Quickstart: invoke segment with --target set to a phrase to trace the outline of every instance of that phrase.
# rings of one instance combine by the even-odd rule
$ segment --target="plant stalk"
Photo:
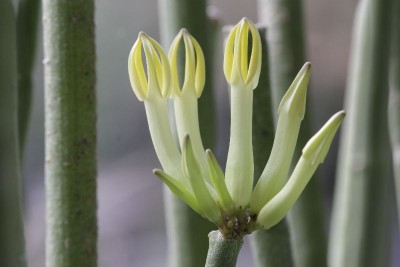
[[[355,18],[353,41],[350,62],[350,70],[345,99],[345,109],[348,115],[343,128],[342,138],[340,144],[337,174],[329,249],[329,266],[334,267],[352,266],[357,267],[389,266],[389,231],[389,205],[388,201],[390,174],[390,157],[387,128],[388,74],[388,60],[391,0],[360,0]]]
[[[206,14],[206,0],[197,1],[175,0],[159,0],[161,37],[163,46],[167,49],[174,38],[178,33],[181,28],[186,28],[199,43],[203,50],[206,64],[206,83],[201,97],[199,98],[198,105],[199,122],[202,140],[203,144],[205,148],[212,148],[214,144],[215,128],[213,94],[212,85],[213,75],[213,41],[215,34]],[[179,199],[172,195],[168,189],[164,190],[167,227],[168,244],[169,266],[178,267],[183,267],[190,266],[197,267],[204,266],[208,248],[208,244],[207,235],[213,227],[213,225],[198,215]],[[184,65],[184,58],[181,58],[180,66]],[[183,70],[182,66],[179,70]]]
[[[243,238],[237,239],[225,239],[218,229],[209,233],[209,249],[206,262],[205,267],[235,267],[240,250],[243,244]]]
[[[283,96],[301,67],[305,62],[305,50],[303,29],[302,6],[302,0],[259,0],[259,19],[267,28],[267,35],[272,95],[273,110],[276,111]],[[323,199],[320,182],[317,173],[312,178],[296,203],[289,213],[288,220],[289,224],[291,241],[294,258],[295,266],[300,267],[321,267],[326,266],[326,239],[324,225]],[[304,146],[312,134],[310,115],[310,105],[308,99],[307,109],[298,139],[293,159],[299,158],[301,154],[301,150]]]
[[[253,132],[252,136],[253,140],[254,172],[255,183],[257,182],[268,160],[268,157],[271,151],[274,139],[274,121],[271,94],[268,57],[268,45],[266,41],[266,28],[259,28],[262,45],[262,61],[260,79],[257,87],[254,92],[253,107]],[[289,267],[293,266],[290,243],[289,232],[286,219],[285,219],[270,229],[264,229],[255,231],[251,236],[251,242],[253,258],[256,266],[261,267]]]
[[[18,109],[20,154],[22,158],[27,136],[31,108],[32,90],[32,73],[35,61],[38,18],[40,7],[40,0],[20,0],[18,3],[17,26],[17,37],[18,59]]]
[[[393,39],[391,43],[392,47],[391,48],[389,78],[389,98],[388,109],[389,129],[392,152],[393,166],[395,182],[398,215],[400,219],[400,28],[398,27],[400,20],[398,15],[400,11],[400,5],[399,1],[395,1],[394,6],[392,29],[391,35]]]
[[[1,127],[0,136],[0,216],[1,220],[0,227],[0,266],[25,267],[26,265],[23,225],[23,218],[20,173],[20,169],[17,108],[17,54],[16,19],[11,0],[0,1],[0,106],[0,123]]]
[[[45,127],[46,163],[45,167],[46,211],[46,267],[74,267],[79,266],[92,267],[97,266],[97,258],[96,177],[97,173],[96,150],[96,93],[95,88],[96,78],[95,67],[94,0],[43,0],[44,53],[45,89]]]

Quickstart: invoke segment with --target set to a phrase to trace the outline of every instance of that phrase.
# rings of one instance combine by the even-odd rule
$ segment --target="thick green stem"
[[[393,167],[395,179],[397,205],[399,219],[400,217],[400,26],[399,28],[400,20],[398,14],[400,14],[400,5],[399,1],[395,1],[394,12],[391,35],[393,39],[391,50],[390,63],[389,96],[388,111],[390,138],[392,149]]]
[[[225,239],[218,229],[217,231],[213,231],[209,233],[209,248],[206,262],[205,267],[235,267],[240,250],[243,244],[243,238],[237,239]]]
[[[96,101],[95,86],[96,80],[95,69],[94,0],[44,0],[43,4],[45,91],[46,173],[45,185],[46,189],[46,267],[74,267],[79,266],[92,267],[97,266],[96,173]]]
[[[259,0],[259,20],[267,26],[267,34],[272,95],[274,111],[278,109],[279,104],[284,94],[289,87],[297,72],[305,62],[305,58],[302,13],[302,4],[301,0]],[[289,214],[289,221],[295,265],[299,267],[319,267],[326,266],[326,241],[324,225],[323,200],[319,178],[315,174]],[[312,134],[309,114],[310,106],[308,103],[307,111],[303,121],[296,148],[294,159],[298,158],[301,154],[301,150]]]
[[[0,222],[0,266],[26,267],[25,256],[22,209],[20,175],[20,169],[17,122],[17,62],[16,39],[16,19],[11,1],[0,1],[0,108],[0,123],[1,127],[0,136]]]
[[[213,148],[215,133],[213,95],[212,87],[213,59],[213,33],[206,15],[206,0],[195,1],[177,0],[159,0],[160,23],[162,43],[165,48],[168,48],[174,38],[178,33],[181,28],[185,28],[196,38],[203,50],[206,63],[206,84],[198,103],[199,111],[199,121],[202,140],[205,148]],[[199,266],[204,266],[208,247],[207,233],[214,227],[208,222],[195,213],[185,204],[172,195],[169,190],[165,190],[167,226],[169,257],[169,265],[174,267]],[[183,60],[181,64],[183,67]]]
[[[257,87],[254,92],[253,109],[253,144],[254,166],[254,178],[256,183],[262,172],[266,164],[273,145],[274,135],[274,126],[270,88],[269,66],[268,61],[268,54],[265,29],[259,29],[262,43],[262,62],[260,79]],[[268,230],[258,230],[252,234],[251,239],[252,250],[255,266],[262,267],[289,267],[293,266],[290,244],[289,232],[286,220],[282,220],[280,223]]]
[[[32,88],[32,72],[34,63],[36,48],[36,43],[38,19],[40,0],[20,0],[18,4],[17,25],[17,36],[18,58],[18,113],[19,123],[18,125],[19,129],[20,155],[23,156],[26,138],[28,130],[29,120],[31,108]]]
[[[391,0],[361,0],[356,13],[353,40],[350,63],[350,70],[345,99],[345,109],[348,113],[348,117],[345,122],[340,146],[334,202],[329,249],[329,266],[334,267],[350,266],[355,267],[389,266],[389,244],[388,233],[389,213],[388,193],[390,158],[388,139],[387,109],[388,93],[387,83],[389,39]]]

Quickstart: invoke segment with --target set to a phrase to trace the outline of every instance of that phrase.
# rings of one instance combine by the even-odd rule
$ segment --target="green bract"
[[[197,212],[218,225],[223,235],[229,238],[236,238],[260,228],[269,228],[278,223],[288,212],[302,192],[318,166],[325,158],[335,135],[345,115],[343,111],[337,113],[309,141],[303,149],[303,153],[289,179],[289,171],[301,124],[305,111],[307,88],[311,70],[311,63],[306,63],[295,78],[282,100],[278,110],[278,120],[275,139],[269,160],[256,186],[253,189],[254,171],[252,137],[253,90],[257,86],[261,68],[261,41],[257,28],[247,19],[243,19],[232,30],[227,40],[224,63],[224,72],[227,80],[231,87],[231,134],[225,174],[210,150],[205,151],[201,139],[198,118],[197,102],[204,88],[205,78],[205,65],[203,53],[197,41],[183,28],[171,44],[168,59],[158,43],[143,33],[140,34],[129,55],[128,68],[132,87],[137,97],[144,102],[152,140],[163,170],[155,170],[154,173],[180,198]],[[179,145],[175,143],[171,130],[167,109],[167,95],[173,100]],[[183,77],[179,77],[177,57],[181,43],[184,50],[185,62]],[[144,72],[142,48],[143,48],[148,72]],[[183,84],[178,84],[181,79]]]

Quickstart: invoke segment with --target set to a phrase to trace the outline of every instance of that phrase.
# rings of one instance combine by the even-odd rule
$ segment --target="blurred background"
[[[166,266],[166,243],[161,182],[153,175],[151,170],[159,166],[151,142],[147,127],[143,104],[137,100],[131,90],[127,72],[127,59],[130,49],[137,37],[139,31],[144,31],[159,41],[158,5],[156,0],[141,1],[137,0],[96,0],[98,95],[98,175],[99,267],[158,266]],[[342,108],[343,91],[345,87],[352,26],[356,0],[304,0],[304,13],[307,53],[307,60],[313,64],[310,93],[313,113],[314,129],[319,129],[332,114]],[[31,267],[44,266],[44,147],[43,68],[42,38],[40,33],[34,80],[34,100],[23,173],[26,235],[28,250],[28,257]],[[216,66],[217,88],[216,92],[218,139],[216,151],[222,164],[225,160],[229,138],[229,116],[227,88],[222,71],[222,44],[218,56],[220,63]],[[221,25],[236,24],[243,16],[257,22],[256,0],[209,0],[210,12],[219,19]],[[326,210],[329,217],[337,146],[335,144],[328,158],[322,166],[322,177],[326,192]],[[250,257],[249,246],[245,245],[239,257],[238,266],[250,266],[248,261]]]

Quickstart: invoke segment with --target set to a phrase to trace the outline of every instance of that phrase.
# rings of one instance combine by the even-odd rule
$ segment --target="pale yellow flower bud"
[[[261,69],[261,65],[262,47],[259,32],[252,22],[246,18],[243,18],[232,30],[228,37],[225,49],[224,60],[224,71],[227,81],[233,86],[245,86],[246,88],[255,89],[258,83]],[[251,40],[252,46],[249,61],[248,57],[249,31],[251,34]]]
[[[137,97],[141,101],[151,98],[158,97],[164,98],[168,96],[170,92],[171,73],[168,60],[161,46],[153,39],[142,32],[140,32],[137,40],[133,46],[129,55],[128,62],[128,71],[132,88]],[[147,67],[147,71],[145,73],[142,57],[142,46],[143,48]]]

